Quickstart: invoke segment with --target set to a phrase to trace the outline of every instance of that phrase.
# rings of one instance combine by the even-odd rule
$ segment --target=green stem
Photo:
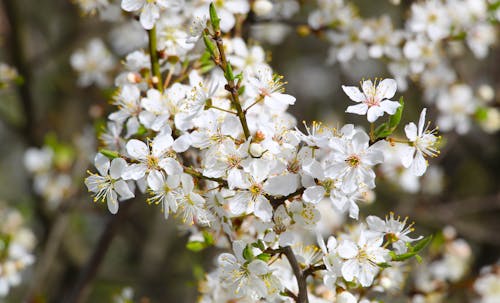
[[[247,139],[251,137],[251,134],[247,124],[246,117],[241,105],[239,98],[238,90],[233,79],[227,79],[228,84],[225,86],[226,90],[230,92],[231,96],[231,102],[233,106],[234,106],[236,110],[236,114],[238,117],[242,126],[245,137]],[[228,68],[228,62],[226,57],[222,39],[220,31],[216,31],[213,37],[216,43],[219,53],[219,64],[225,75]]]
[[[155,86],[159,91],[163,92],[162,76],[160,71],[160,67],[157,50],[157,44],[156,27],[153,27],[152,29],[148,31],[149,48],[151,64],[151,69],[153,77],[152,81]]]

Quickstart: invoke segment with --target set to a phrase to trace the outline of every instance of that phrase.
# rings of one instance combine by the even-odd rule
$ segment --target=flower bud
[[[252,143],[250,146],[250,154],[255,157],[260,157],[265,151],[262,146],[258,143]]]
[[[252,9],[257,16],[263,16],[268,14],[272,11],[273,7],[273,5],[270,1],[266,0],[258,0],[254,2],[253,1]]]

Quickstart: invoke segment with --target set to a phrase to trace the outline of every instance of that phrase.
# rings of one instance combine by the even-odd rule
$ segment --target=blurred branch
[[[78,278],[73,288],[67,297],[62,301],[68,303],[76,303],[84,301],[89,285],[95,277],[114,238],[118,229],[118,227],[127,216],[129,210],[134,201],[133,199],[132,201],[121,202],[121,206],[120,210],[117,214],[110,217],[90,257],[85,265],[81,270]]]
[[[11,30],[8,41],[10,46],[12,60],[14,65],[24,79],[23,85],[18,86],[18,91],[20,96],[22,108],[25,120],[24,125],[22,129],[24,137],[29,145],[34,145],[36,142],[36,138],[34,128],[35,117],[34,113],[33,104],[34,104],[31,91],[31,77],[32,73],[26,60],[22,38],[24,27],[20,20],[19,15],[18,8],[16,7],[17,1],[3,0],[4,5],[8,22]]]

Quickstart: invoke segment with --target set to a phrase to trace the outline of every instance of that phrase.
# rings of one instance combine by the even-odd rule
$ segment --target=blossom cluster
[[[15,209],[8,208],[4,205],[0,205],[0,210],[0,297],[5,297],[9,292],[11,288],[21,284],[21,274],[35,261],[35,257],[33,251],[35,244],[35,235],[25,226],[21,213]]]
[[[426,101],[436,107],[440,113],[437,122],[442,131],[454,130],[461,135],[469,131],[471,119],[478,118],[482,127],[491,132],[500,129],[497,121],[498,111],[490,102],[494,99],[494,91],[487,83],[465,83],[456,62],[461,58],[467,57],[467,47],[477,59],[484,59],[488,54],[489,50],[497,41],[498,35],[496,25],[500,16],[498,1],[474,0],[440,0],[418,1],[412,4],[403,28],[395,28],[389,15],[365,19],[358,15],[357,9],[352,3],[341,0],[318,0],[318,8],[309,15],[308,24],[311,31],[321,33],[330,45],[328,62],[333,63],[338,62],[347,67],[352,60],[383,59],[387,63],[389,71],[397,81],[401,89],[407,89],[409,78],[414,80],[422,87]],[[485,113],[478,116],[478,112]]]
[[[426,109],[422,111],[418,125],[410,123],[405,126],[406,139],[394,139],[393,134],[399,124],[405,102],[388,100],[396,96],[397,84],[394,79],[362,82],[362,92],[356,86],[343,86],[347,96],[361,104],[351,107],[350,112],[365,115],[372,126],[369,132],[352,124],[332,128],[317,122],[299,128],[288,109],[297,99],[284,91],[285,84],[268,63],[260,46],[247,44],[242,38],[223,34],[233,26],[225,16],[245,1],[227,1],[227,7],[213,4],[201,11],[190,6],[165,6],[163,1],[122,1],[123,10],[140,12],[139,22],[147,31],[150,48],[149,54],[139,49],[125,56],[123,72],[115,78],[117,89],[112,101],[116,109],[108,117],[107,128],[100,136],[102,148],[94,160],[97,173],[92,173],[84,182],[98,201],[105,202],[111,214],[118,213],[121,204],[142,192],[148,196],[147,203],[158,205],[166,218],[176,217],[191,230],[191,242],[203,247],[213,244],[225,247],[232,243],[233,252],[219,255],[217,269],[208,276],[202,302],[217,302],[232,299],[240,301],[286,301],[295,296],[298,302],[306,302],[308,296],[323,296],[306,279],[309,274],[322,281],[329,294],[349,301],[366,300],[354,289],[358,286],[368,288],[379,283],[377,277],[384,269],[416,255],[429,240],[408,236],[414,229],[392,214],[384,220],[374,216],[366,217],[366,223],[358,223],[333,235],[331,230],[326,232],[327,242],[314,229],[325,216],[320,205],[324,204],[340,218],[347,216],[353,220],[360,219],[359,203],[367,201],[376,185],[375,167],[384,162],[387,149],[399,148],[394,158],[415,176],[424,175],[428,165],[427,158],[437,156],[439,138],[426,121]],[[180,12],[183,17],[173,26],[169,17]],[[376,120],[386,113],[390,120],[375,127]],[[304,246],[312,240],[316,245]],[[162,21],[171,22],[164,27]]]

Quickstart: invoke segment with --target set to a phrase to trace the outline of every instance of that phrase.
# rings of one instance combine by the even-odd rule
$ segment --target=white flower
[[[110,82],[107,73],[112,70],[115,64],[115,61],[112,55],[100,39],[94,39],[89,42],[86,49],[77,51],[71,56],[70,60],[71,66],[79,73],[78,84],[81,86],[90,86],[91,84],[95,84],[101,87],[107,86]]]
[[[409,29],[417,33],[424,32],[428,35],[430,39],[434,41],[442,39],[449,35],[451,27],[450,17],[446,9],[446,8],[440,0],[431,0],[421,3],[414,3],[411,8],[411,12],[412,14],[408,24]]]
[[[426,171],[428,164],[424,157],[425,156],[429,156],[433,157],[437,156],[439,152],[436,147],[439,137],[435,136],[436,129],[432,130],[428,130],[429,124],[425,125],[425,119],[426,109],[423,109],[420,116],[418,127],[412,122],[405,126],[405,132],[407,137],[411,144],[401,148],[399,150],[403,166],[407,168],[410,168],[414,175],[418,176],[422,176]]]
[[[397,89],[397,82],[393,79],[384,79],[375,87],[371,80],[366,80],[362,82],[362,88],[363,92],[360,91],[358,87],[350,86],[342,86],[343,90],[350,98],[352,100],[356,102],[361,102],[360,104],[348,107],[346,112],[362,115],[367,114],[367,120],[372,123],[374,122],[386,112],[392,116],[400,105],[397,101],[387,100],[394,96]]]
[[[371,188],[375,187],[374,178],[375,180],[375,174],[372,169],[375,164],[383,162],[384,158],[382,151],[377,143],[369,147],[369,136],[363,131],[356,131],[351,139],[332,138],[330,146],[334,151],[331,154],[332,164],[326,167],[325,172],[325,176],[329,178],[340,178],[342,182],[341,188],[344,193],[352,193],[361,185]]]
[[[218,263],[222,271],[220,276],[223,287],[228,288],[236,297],[242,297],[249,295],[254,299],[258,299],[266,296],[268,292],[266,285],[262,278],[270,273],[270,267],[263,261],[258,259],[248,262],[243,257],[243,251],[246,245],[243,241],[235,241],[233,244],[233,250],[234,254],[224,253],[219,256]]]
[[[337,249],[339,256],[345,260],[341,269],[342,275],[346,281],[353,281],[355,277],[363,287],[367,287],[371,285],[376,275],[380,270],[378,264],[386,262],[390,260],[389,251],[381,246],[383,242],[382,237],[368,238],[363,230],[361,233],[356,243],[350,240],[343,240],[339,245]]]
[[[385,218],[385,221],[375,216],[368,216],[366,221],[370,230],[375,232],[376,236],[387,237],[390,242],[394,248],[397,254],[401,254],[406,253],[407,249],[406,244],[415,241],[419,240],[423,237],[421,236],[415,239],[410,238],[408,234],[413,231],[413,223],[405,226],[408,218],[407,217],[401,222],[399,217],[394,219],[394,213],[391,212],[389,216]]]
[[[245,77],[248,84],[246,88],[249,95],[254,98],[264,98],[264,104],[275,110],[284,111],[288,105],[293,105],[297,99],[290,95],[283,93],[284,89],[283,86],[284,84],[274,77],[271,68],[267,66],[261,66],[255,73],[249,74]]]
[[[479,102],[475,97],[471,88],[465,84],[455,84],[449,88],[449,91],[444,92],[438,97],[437,106],[440,112],[440,115],[437,120],[437,123],[443,131],[448,131],[455,129],[457,133],[464,134],[470,130],[470,117],[475,111]]]
[[[122,9],[126,11],[131,12],[141,10],[140,18],[140,22],[144,29],[149,30],[153,28],[155,24],[155,22],[159,19],[161,10],[168,7],[172,8],[178,8],[183,1],[177,0],[122,0],[121,5]]]
[[[147,172],[163,169],[168,175],[174,175],[182,173],[182,166],[173,158],[167,155],[174,144],[174,140],[170,134],[159,134],[153,141],[151,144],[151,149],[142,141],[135,139],[128,141],[126,145],[126,149],[131,158],[139,162],[129,165],[122,175],[122,178],[126,180],[138,180],[144,177]]]
[[[134,85],[124,85],[120,90],[119,94],[115,98],[114,103],[119,109],[119,110],[109,115],[109,119],[116,122],[121,124],[126,121],[127,131],[126,137],[129,137],[137,132],[140,126],[138,118],[142,110],[140,104],[140,91],[138,87]]]
[[[210,221],[209,214],[205,207],[205,199],[199,194],[193,191],[195,187],[194,185],[193,178],[189,175],[183,173],[181,177],[182,185],[182,190],[183,194],[179,197],[178,201],[179,205],[179,212],[182,213],[182,219],[183,223],[193,224],[196,223],[202,225],[207,225]]]
[[[147,178],[147,182],[150,188],[152,196],[148,198],[148,202],[157,204],[160,203],[162,204],[162,210],[164,213],[165,219],[167,219],[170,213],[177,213],[178,203],[177,201],[181,192],[179,187],[180,185],[180,175],[170,175],[165,177],[163,173],[154,169],[150,173]]]
[[[239,215],[245,213],[253,213],[264,222],[269,222],[272,218],[272,213],[273,209],[269,201],[265,196],[262,182],[267,178],[270,170],[270,163],[267,161],[259,159],[254,159],[245,169],[245,173],[243,174],[238,173],[228,176],[228,183],[233,183],[235,188],[244,189],[236,192],[235,196],[229,200],[229,210],[235,215]]]
[[[129,199],[134,197],[134,195],[125,181],[120,179],[123,171],[127,168],[127,164],[125,160],[121,158],[115,158],[110,162],[108,158],[100,153],[98,153],[95,158],[95,165],[100,175],[93,174],[84,181],[89,191],[95,192],[95,201],[101,200],[106,200],[109,211],[113,214],[116,214],[119,208],[118,199],[118,194],[121,200]]]
[[[494,303],[500,301],[500,273],[498,270],[498,265],[494,265],[483,269],[480,271],[486,271],[486,273],[482,273],[480,277],[475,281],[474,286],[474,290],[481,296],[480,303]],[[492,267],[497,267],[496,270]]]

